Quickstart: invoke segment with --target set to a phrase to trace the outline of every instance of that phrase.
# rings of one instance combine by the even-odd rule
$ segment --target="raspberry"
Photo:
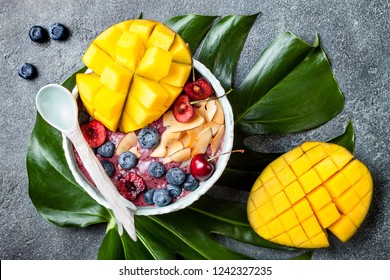
[[[133,172],[129,172],[131,173],[128,173],[118,181],[117,188],[120,194],[127,199],[131,201],[135,199],[139,193],[140,193],[144,190],[146,186],[144,180],[140,176]]]

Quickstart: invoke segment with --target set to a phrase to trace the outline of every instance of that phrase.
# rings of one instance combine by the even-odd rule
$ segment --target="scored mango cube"
[[[290,229],[300,223],[299,222],[299,221],[295,214],[294,209],[293,211],[290,207],[289,209],[285,211],[281,214],[280,213],[279,218],[285,230],[289,230]]]
[[[370,173],[366,173],[360,180],[355,183],[352,187],[356,192],[361,199],[367,195],[368,193],[372,191],[372,187],[373,183],[372,178]]]
[[[301,223],[302,227],[309,238],[313,237],[322,231],[324,231],[323,230],[319,223],[314,215],[308,218]]]
[[[303,143],[299,146],[305,153],[311,149],[321,144],[321,145],[326,146],[323,144],[327,144],[325,143],[324,143],[308,141]]]
[[[310,239],[310,241],[312,242],[313,246],[308,248],[320,248],[327,247],[329,246],[329,242],[327,236],[327,234],[323,231],[318,234]]]
[[[272,179],[263,184],[263,186],[268,195],[269,195],[272,197],[277,194],[281,191],[282,191],[283,186],[280,184],[279,180],[275,177],[272,178]]]
[[[347,189],[344,193],[334,200],[340,212],[346,215],[353,209],[355,205],[359,203],[360,199],[356,192],[352,188]]]
[[[94,101],[94,104],[95,108],[103,108],[104,105],[104,110],[100,110],[99,112],[109,119],[113,118],[117,118],[120,113],[122,110],[123,105],[127,95],[126,92],[118,92],[112,91],[108,88],[106,87],[102,87],[96,94]],[[119,122],[119,119],[115,120]]]
[[[157,46],[162,49],[168,51],[172,44],[174,40],[175,36],[175,32],[163,25],[159,24],[160,25],[156,25],[148,39],[146,46],[149,48]]]
[[[297,177],[299,177],[301,176],[310,169],[313,165],[309,158],[306,154],[304,154],[296,160],[290,164],[291,168]]]
[[[92,73],[90,74],[79,73],[77,74],[76,75],[76,81],[78,86],[78,90],[80,97],[84,103],[89,103],[87,104],[93,105],[94,99],[97,92],[103,85],[101,83],[98,75]]]
[[[183,87],[187,80],[188,80],[188,76],[190,75],[192,68],[190,65],[185,64],[181,64],[173,62],[172,62],[170,66],[170,68],[168,74],[159,81],[163,83],[177,87]]]
[[[305,196],[305,194],[299,182],[295,180],[295,181],[290,184],[284,188],[284,191],[291,204],[293,204],[298,201]]]
[[[258,188],[257,190],[253,192],[252,197],[253,204],[257,207],[261,206],[262,205],[267,202],[270,198],[264,188]]]
[[[277,173],[283,169],[288,166],[287,162],[285,161],[283,157],[280,157],[271,162],[269,166],[271,167],[275,174],[276,173]]]
[[[322,181],[325,181],[339,170],[330,158],[326,158],[324,159],[314,166],[314,168],[320,177]]]
[[[278,215],[287,209],[289,209],[291,206],[287,197],[283,191],[281,192],[280,192],[271,199],[273,207]]]
[[[174,40],[169,50],[172,54],[172,61],[184,64],[187,64],[191,65],[192,63],[192,58],[191,58],[190,51],[183,39],[179,36],[175,36]]]
[[[340,196],[344,191],[348,189],[351,185],[347,179],[343,174],[344,173],[338,173],[336,174],[331,178],[322,184],[327,188],[327,189],[329,193],[332,198],[336,198]]]
[[[350,183],[351,185],[356,183],[364,174],[366,170],[365,166],[359,161],[357,160],[351,160],[342,170],[342,172],[346,177]]]
[[[308,240],[308,238],[306,234],[301,225],[298,225],[292,228],[293,229],[288,230],[288,234],[293,244],[291,244],[297,247]]]
[[[276,174],[277,178],[281,184],[282,186],[286,186],[295,181],[296,177],[291,168],[287,166],[279,172]]]
[[[112,44],[118,41],[118,40],[122,35],[122,30],[115,25],[114,25],[102,32],[94,41],[97,47],[98,47],[105,52],[112,58],[115,59],[116,55],[116,51],[115,48],[112,48]]]
[[[135,72],[137,66],[141,58],[145,52],[145,47],[140,37],[136,34],[128,32],[124,32],[118,40],[115,47],[116,55],[115,57],[117,62],[128,69],[132,72]]]
[[[139,77],[134,77],[134,80],[131,86],[129,95],[137,99],[144,108],[148,110],[152,110],[160,105],[165,103],[169,97],[169,93],[167,93],[163,87],[158,83],[154,81],[147,79]]]
[[[341,218],[330,226],[329,225],[329,229],[340,241],[345,242],[352,237],[352,235],[356,232],[357,228],[353,222],[347,217],[343,215]]]
[[[130,83],[132,79],[133,74],[129,71],[117,64],[113,63],[112,64],[106,65],[104,68],[100,77],[100,81],[103,85],[107,86],[108,89],[114,92],[127,93],[128,92]]]
[[[143,107],[141,103],[133,95],[129,95],[126,102],[124,110],[129,116],[134,115],[138,117],[134,119],[133,119],[136,125],[137,123],[137,129],[142,128],[144,123],[150,123],[157,119],[159,116],[159,112],[157,111],[148,110],[147,108]],[[121,120],[122,124],[123,120]]]
[[[259,182],[258,183],[262,182],[263,184],[267,182],[276,176],[275,175],[275,174],[271,167],[268,165],[263,171],[261,176],[258,177]]]
[[[332,201],[332,200],[329,194],[325,188],[321,186],[320,186],[314,190],[307,195],[307,198],[311,206],[314,211],[318,211],[319,210],[330,202]]]
[[[355,225],[357,227],[359,227],[367,214],[367,210],[368,210],[364,204],[360,201],[349,213],[348,216]]]
[[[370,172],[364,164],[354,158],[348,150],[336,144],[317,142],[306,142],[283,155],[267,166],[254,183],[248,199],[248,219],[250,224],[259,235],[273,242],[289,246],[303,248],[320,248],[329,246],[327,234],[327,228],[343,242],[347,241],[357,230],[366,216],[371,202],[373,184]],[[268,228],[267,236],[263,236],[255,222],[261,220],[261,228]],[[285,230],[281,230],[280,223]],[[289,238],[285,238],[287,233]]]
[[[305,220],[309,217],[313,215],[313,211],[309,203],[306,198],[303,198],[303,199],[293,205],[292,207],[299,221],[301,222]]]
[[[277,236],[273,237],[270,241],[283,245],[287,245],[288,246],[292,242],[288,234],[289,233],[284,232],[283,233]]]
[[[85,53],[82,58],[82,59],[86,66],[93,70],[96,74],[101,75],[106,65],[113,63],[113,59],[106,53],[98,47],[93,43],[87,48],[87,49]]]
[[[322,208],[318,211],[315,212],[315,214],[319,222],[323,228],[327,228],[328,227],[338,220],[340,217],[341,216],[336,207],[334,203],[331,202]]]
[[[162,49],[158,47],[153,47],[147,49],[138,66],[136,73],[141,76],[147,78],[157,81],[168,75],[170,68],[172,60],[172,56],[169,52]]]
[[[338,168],[339,169],[343,168],[345,165],[353,159],[353,155],[346,150],[346,149],[342,147],[330,155],[330,157],[334,163],[335,163]]]
[[[306,154],[310,160],[311,163],[316,164],[323,160],[324,159],[328,156],[326,151],[323,145],[318,145],[314,147],[306,152]]]
[[[131,24],[131,25],[129,29],[130,32],[138,35],[142,40],[145,45],[146,45],[147,42],[153,29],[156,25],[157,24],[156,22],[151,20],[140,19],[135,21]]]
[[[180,94],[182,92],[182,88],[181,87],[177,87],[170,85],[162,83],[160,83],[160,84],[168,94],[169,96],[167,100],[163,105],[164,107],[169,108],[174,101]]]
[[[290,165],[291,163],[295,161],[300,157],[304,154],[303,153],[302,149],[299,146],[289,151],[284,154],[283,155],[284,160]]]
[[[316,169],[311,169],[305,173],[300,177],[298,179],[305,193],[308,193],[320,185],[321,185],[322,181],[319,176],[315,170]]]

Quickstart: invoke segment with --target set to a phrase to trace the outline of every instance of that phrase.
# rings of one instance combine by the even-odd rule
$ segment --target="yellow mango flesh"
[[[123,22],[113,25],[98,35],[87,49],[82,58],[83,62],[94,72],[87,74],[77,74],[76,79],[80,97],[90,115],[94,118],[99,120],[108,128],[113,131],[120,130],[127,133],[141,128],[158,119],[172,104],[176,98],[181,92],[184,85],[191,73],[192,65],[192,55],[186,44],[179,35],[161,23],[152,20],[138,19]]]
[[[339,145],[320,142],[306,142],[281,156],[268,165],[260,175],[253,186],[248,199],[247,212],[250,225],[263,238],[282,245],[301,248],[320,248],[329,246],[327,229],[343,242],[350,239],[360,226],[367,214],[371,201],[373,185],[371,174],[365,165],[354,157],[349,151]]]

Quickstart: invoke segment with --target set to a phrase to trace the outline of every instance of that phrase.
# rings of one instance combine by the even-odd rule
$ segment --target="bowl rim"
[[[229,153],[220,156],[215,166],[214,174],[207,180],[200,182],[199,187],[178,200],[163,207],[153,206],[137,206],[135,212],[136,215],[155,215],[173,212],[187,207],[196,201],[210,189],[215,184],[222,174],[226,167],[231,154]],[[200,74],[208,80],[214,89],[217,97],[220,97],[219,100],[222,106],[225,119],[225,132],[222,149],[220,153],[223,153],[231,151],[233,146],[234,128],[234,121],[232,108],[225,94],[225,91],[219,81],[204,64],[194,59],[193,60],[193,66]],[[63,133],[63,143],[62,143],[67,163],[76,182],[96,201],[103,206],[110,209],[110,208],[107,202],[99,192],[96,187],[94,187],[80,170],[77,165],[73,151],[72,144]],[[72,91],[73,97],[78,98],[78,89],[76,84]],[[134,207],[132,203],[124,199],[130,209]],[[87,69],[86,73],[91,72],[91,70]]]

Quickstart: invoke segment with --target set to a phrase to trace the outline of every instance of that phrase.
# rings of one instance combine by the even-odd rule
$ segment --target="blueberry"
[[[96,149],[96,152],[103,157],[108,158],[112,157],[114,155],[115,147],[114,143],[110,141],[107,141],[104,143]]]
[[[54,40],[58,40],[60,41],[65,40],[67,39],[69,34],[68,30],[63,24],[59,23],[53,23],[49,28],[49,36]]]
[[[138,137],[138,141],[139,143],[143,148],[150,149],[158,145],[158,144],[160,140],[160,136],[156,128],[148,126],[140,130]]]
[[[26,79],[32,79],[36,77],[37,75],[37,70],[35,66],[29,63],[24,63],[19,67],[18,71],[18,75],[23,78]]]
[[[29,36],[32,41],[41,43],[46,41],[48,38],[48,32],[41,26],[34,26],[30,28],[29,32]]]
[[[149,166],[148,169],[149,174],[153,177],[158,178],[159,178],[165,173],[165,169],[164,165],[160,162],[154,161],[152,161]]]
[[[166,174],[166,179],[169,184],[176,185],[181,185],[185,180],[185,174],[183,170],[177,167],[175,167],[170,169],[169,169]]]
[[[199,181],[190,174],[186,175],[186,178],[183,184],[183,188],[186,190],[191,191],[193,191],[198,188],[199,184]]]
[[[158,189],[154,192],[153,197],[153,201],[156,205],[160,207],[168,205],[171,201],[171,198],[169,194],[169,192],[166,188],[164,189]]]
[[[167,185],[167,189],[169,193],[169,194],[172,198],[176,198],[177,197],[182,193],[182,189],[181,187],[176,185],[169,184]]]
[[[128,151],[121,153],[118,158],[118,162],[121,167],[125,169],[130,169],[134,167],[137,163],[137,159],[136,155],[129,151]]]
[[[109,177],[112,177],[115,171],[115,168],[113,163],[107,160],[102,160],[100,161],[104,169]]]
[[[154,204],[153,199],[153,194],[154,196],[155,189],[147,189],[149,190],[145,191],[144,195],[144,199],[145,203],[150,204],[148,205],[153,204]]]

